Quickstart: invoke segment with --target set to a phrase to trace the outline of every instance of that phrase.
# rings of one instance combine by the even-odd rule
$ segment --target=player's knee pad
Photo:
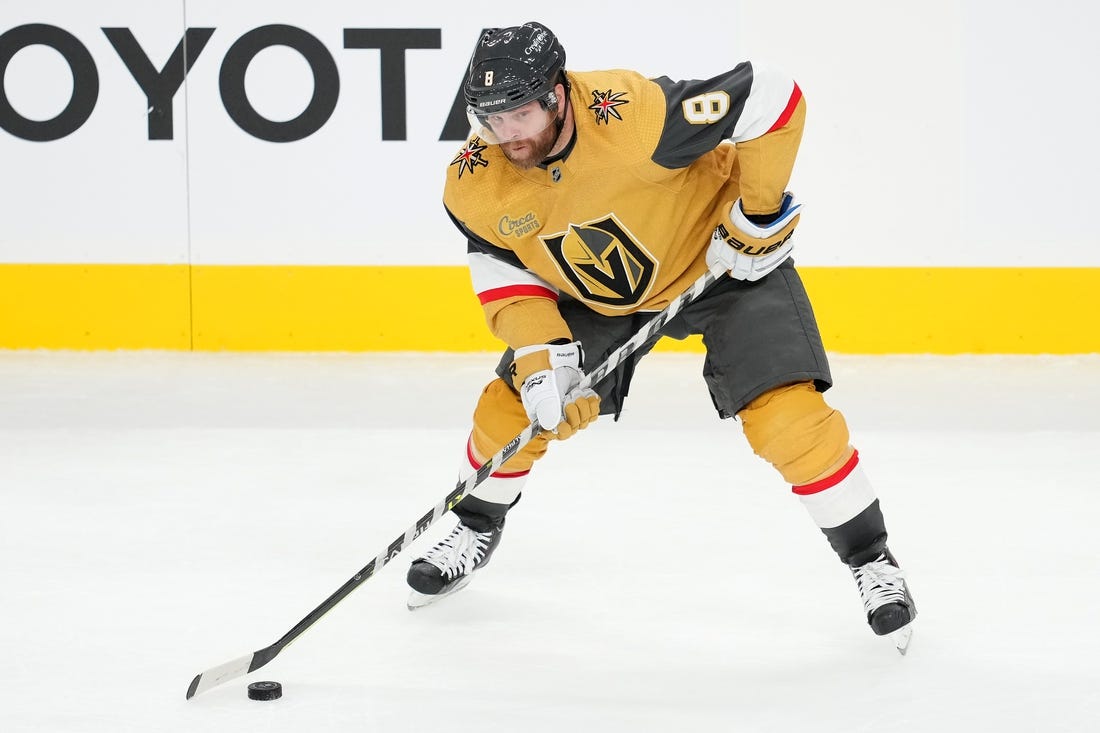
[[[754,452],[772,464],[790,484],[797,485],[809,483],[840,464],[849,452],[849,433],[843,414],[829,407],[811,382],[804,382],[784,386],[765,393],[748,404],[738,415],[742,421],[744,433]]]
[[[476,461],[478,466],[488,460],[504,446],[522,432],[531,422],[522,404],[521,398],[499,377],[486,386],[475,408],[469,448],[471,461]],[[534,437],[514,456],[504,466],[499,473],[517,473],[529,471],[535,461],[545,455],[549,440],[541,433]]]

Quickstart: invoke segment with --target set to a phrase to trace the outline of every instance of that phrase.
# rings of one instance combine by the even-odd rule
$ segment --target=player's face
[[[560,114],[545,108],[536,100],[516,109],[479,116],[472,111],[466,113],[472,125],[472,132],[490,145],[498,145],[511,162],[522,168],[533,168],[548,156],[558,138],[560,126],[553,122]]]
[[[532,101],[518,108],[504,112],[487,115],[485,119],[497,140],[501,143],[534,137],[549,126],[553,116],[551,112],[543,108],[539,101]]]
[[[513,164],[524,169],[533,168],[548,156],[556,141],[559,128],[554,124],[555,112],[543,108],[539,101],[533,101],[523,106],[506,112],[488,115],[485,120],[501,149]]]

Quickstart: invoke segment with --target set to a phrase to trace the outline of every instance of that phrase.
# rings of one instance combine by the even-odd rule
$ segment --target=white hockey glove
[[[751,222],[744,213],[740,198],[732,204],[728,217],[715,228],[706,258],[708,267],[713,268],[720,264],[733,279],[755,281],[767,275],[789,257],[793,248],[792,235],[799,218],[802,205],[796,202],[793,193],[785,192],[781,207],[774,221],[765,226],[759,226]]]
[[[584,374],[582,370],[582,353],[580,341],[564,344],[545,344],[522,347],[515,351],[511,372],[520,393],[523,405],[530,419],[537,422],[545,430],[552,431],[560,441],[569,438],[577,431],[586,427],[598,417],[600,399],[592,389],[579,389],[578,386]]]

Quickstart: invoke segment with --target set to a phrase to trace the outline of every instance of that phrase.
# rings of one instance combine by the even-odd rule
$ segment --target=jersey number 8
[[[730,102],[728,94],[723,91],[718,91],[701,94],[684,100],[682,104],[684,118],[691,124],[711,124],[723,118],[729,110]]]

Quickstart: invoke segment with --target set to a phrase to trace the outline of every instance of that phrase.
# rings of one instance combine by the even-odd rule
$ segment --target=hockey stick
[[[533,422],[488,461],[456,486],[446,497],[393,541],[365,566],[275,643],[258,651],[210,669],[195,676],[186,693],[187,699],[229,680],[242,676],[264,666],[307,629],[400,553],[410,542],[429,528],[444,514],[460,502],[464,496],[481,484],[517,453],[543,428]],[[724,272],[720,266],[699,277],[691,286],[648,322],[624,344],[609,355],[604,362],[585,375],[578,388],[589,388],[601,381],[657,332],[685,306],[700,296]]]

